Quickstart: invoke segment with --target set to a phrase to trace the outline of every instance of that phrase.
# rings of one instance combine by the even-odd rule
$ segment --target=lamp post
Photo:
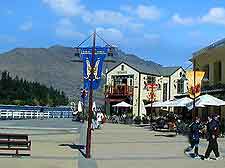
[[[89,78],[90,82],[89,97],[89,104],[88,121],[87,136],[86,143],[86,158],[90,158],[91,140],[91,124],[93,116],[93,108],[92,110],[93,102],[93,83],[94,69],[94,65],[95,49],[96,32],[97,31],[94,31],[93,38],[92,56],[91,60],[91,64],[90,77],[89,75],[90,79]]]
[[[156,89],[158,85],[154,83],[149,83],[151,84],[147,84],[147,87],[149,92],[147,96],[150,102],[151,106],[150,109],[151,107],[150,112],[150,118],[151,116],[150,120],[152,121],[153,120],[152,113],[152,107],[155,100],[156,95],[155,94],[155,89]]]
[[[74,62],[83,62],[84,84],[84,89],[88,89],[89,97],[89,103],[88,116],[87,121],[88,121],[86,141],[86,157],[88,160],[91,156],[91,130],[92,130],[91,126],[93,115],[93,91],[99,87],[100,83],[102,70],[103,62],[112,62],[110,61],[104,60],[104,59],[107,53],[109,57],[110,56],[113,56],[112,49],[116,47],[113,47],[109,44],[94,31],[94,33],[85,40],[79,44],[75,51],[76,51],[75,56],[81,56],[82,54],[82,61],[78,60],[71,60]],[[96,48],[96,37],[99,37],[103,42],[107,44],[105,47],[101,47],[97,46]],[[92,37],[93,37],[92,42],[92,47],[79,47],[85,42],[91,38]],[[82,95],[84,94],[83,92]]]
[[[193,100],[193,114],[192,118],[194,119],[196,116],[196,106],[195,105],[196,97],[195,93],[196,89],[195,90],[196,86],[196,61],[197,60],[193,59],[193,65],[194,79],[194,90],[193,97],[194,95]]]

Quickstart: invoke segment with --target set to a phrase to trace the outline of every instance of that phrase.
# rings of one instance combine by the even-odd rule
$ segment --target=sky
[[[165,66],[187,66],[191,63],[189,61],[193,53],[210,44],[225,37],[225,0],[190,0],[186,1],[176,0],[28,0],[7,0],[1,1],[0,10],[1,27],[0,28],[0,53],[2,53],[18,47],[31,47],[35,48],[42,47],[49,47],[55,45],[60,45],[72,47],[76,47],[79,43],[88,37],[94,30],[109,43],[114,45],[125,52],[135,54],[144,59],[153,61]],[[103,42],[98,41],[99,45],[103,45]],[[91,45],[90,41],[85,45]]]

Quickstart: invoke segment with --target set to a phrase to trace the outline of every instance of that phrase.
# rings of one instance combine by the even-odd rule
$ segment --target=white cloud
[[[215,8],[211,8],[207,14],[202,17],[201,16],[201,21],[204,23],[221,24],[225,25],[225,8],[222,8],[219,7]]]
[[[114,11],[106,10],[97,10],[92,13],[91,12],[84,14],[83,18],[87,23],[99,25],[100,24],[117,25],[124,25],[128,24],[131,20],[131,17],[127,16],[124,16],[122,13]]]
[[[75,26],[71,21],[69,18],[64,18],[58,21],[60,22],[57,23],[55,32],[58,37],[63,38],[71,39],[74,38],[83,38],[84,36],[83,34],[75,30]]]
[[[153,6],[151,6],[139,5],[136,10],[137,15],[142,19],[156,20],[159,19],[161,14],[159,9],[157,7]]]
[[[152,6],[148,6],[140,5],[136,8],[132,8],[134,7],[128,5],[126,6],[122,6],[121,5],[120,10],[105,10],[103,9],[91,10],[84,5],[82,4],[80,0],[42,0],[43,3],[47,5],[58,14],[68,18],[68,17],[79,16],[86,23],[93,26],[110,26],[124,28],[130,28],[128,29],[137,31],[144,27],[144,26],[143,22],[142,24],[140,18],[143,19],[148,19],[152,20],[156,19],[160,17],[160,12],[156,7]],[[133,9],[135,11],[132,13]]]
[[[100,27],[96,29],[97,33],[105,39],[105,40],[111,42],[109,43],[114,43],[118,44],[122,39],[123,41],[124,36],[122,32],[118,29],[114,28],[104,28]]]
[[[85,6],[80,3],[80,0],[42,0],[44,4],[45,3],[46,4],[58,14],[65,16],[74,16],[82,14],[82,13],[85,9]]]
[[[31,31],[33,26],[33,25],[32,21],[27,21],[25,22],[19,26],[19,29],[22,31]]]
[[[172,17],[172,22],[176,24],[186,25],[190,25],[195,23],[195,19],[190,17],[183,18],[179,16],[181,15],[178,14],[174,14]]]

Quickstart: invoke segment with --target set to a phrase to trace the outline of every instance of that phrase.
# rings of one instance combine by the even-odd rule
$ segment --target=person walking
[[[202,129],[201,126],[200,122],[200,118],[198,117],[196,117],[194,123],[193,121],[189,127],[190,129],[189,139],[190,145],[186,150],[185,148],[185,152],[191,152],[194,148],[194,158],[200,158],[199,156],[198,149],[200,138],[200,129]]]
[[[103,114],[100,109],[97,114],[97,115],[98,128],[101,128],[102,126],[102,122]]]
[[[205,159],[203,160],[210,160],[210,158],[209,157],[211,152],[213,151],[216,157],[216,160],[219,160],[220,158],[220,154],[218,150],[218,144],[217,139],[219,135],[219,124],[217,120],[212,116],[208,116],[207,131],[207,141],[209,142],[208,145],[207,149],[205,153]]]

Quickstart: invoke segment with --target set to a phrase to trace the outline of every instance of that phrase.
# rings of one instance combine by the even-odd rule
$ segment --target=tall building
[[[112,114],[114,110],[113,105],[118,103],[124,101],[132,105],[132,112],[134,116],[142,116],[142,114],[147,114],[144,106],[147,103],[149,103],[147,85],[151,83],[157,84],[155,101],[163,101],[172,100],[176,96],[187,92],[187,85],[185,79],[185,70],[181,67],[169,67],[155,66],[153,65],[146,68],[141,65],[128,64],[124,62],[120,63],[113,68],[107,72],[106,89],[105,95],[106,113],[108,114]]]

